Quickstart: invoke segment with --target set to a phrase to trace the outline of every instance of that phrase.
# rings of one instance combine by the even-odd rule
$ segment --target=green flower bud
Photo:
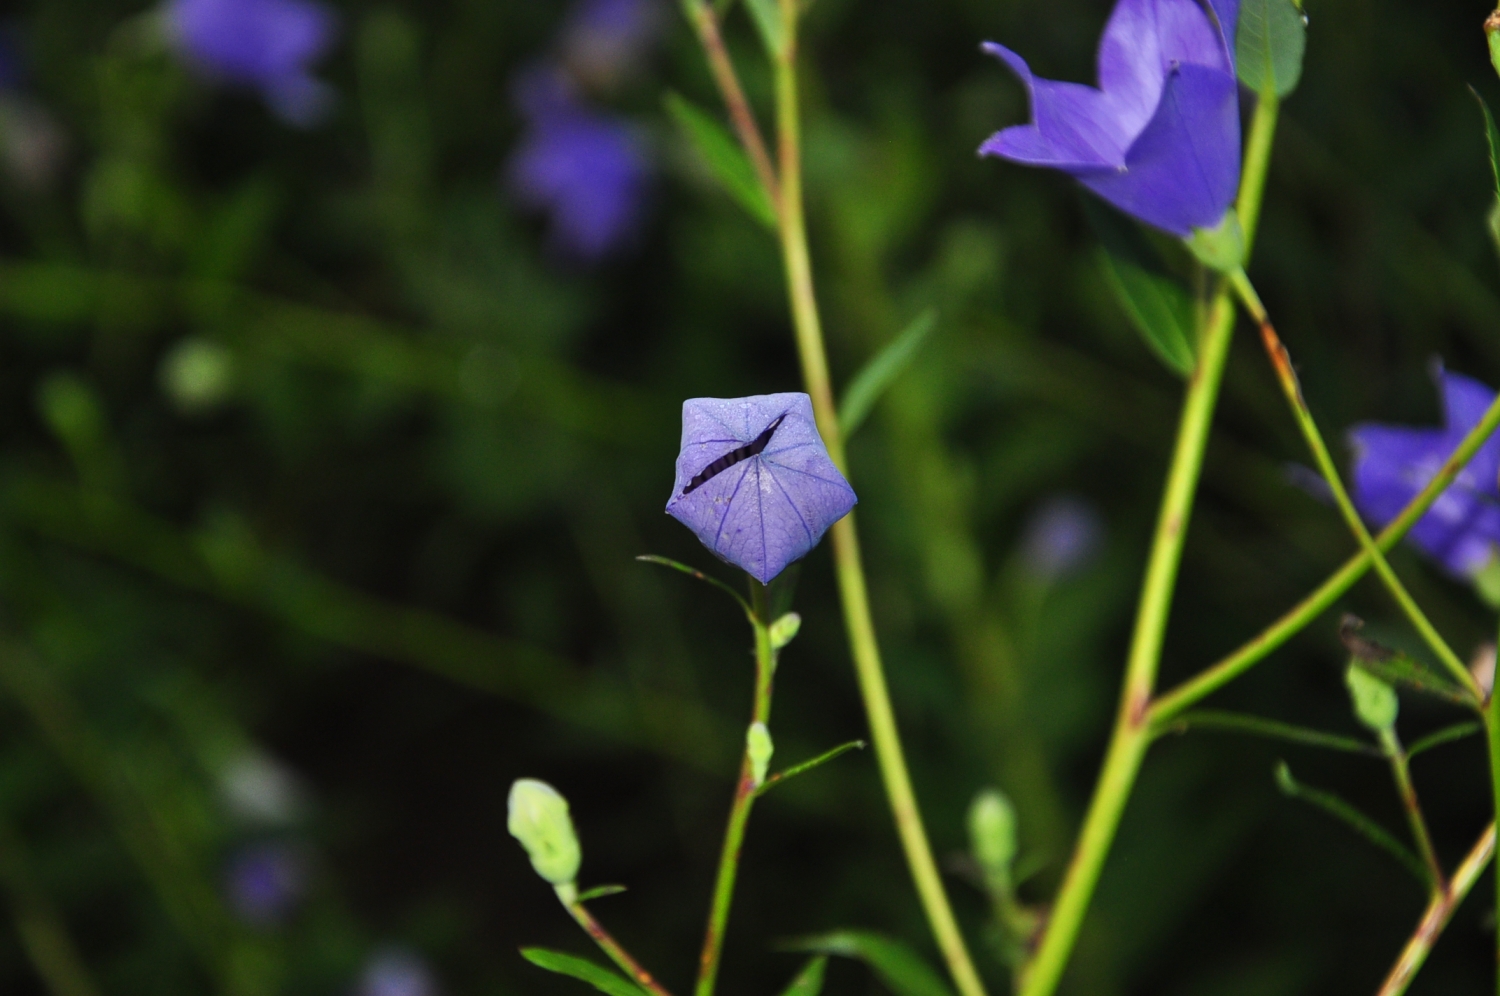
[[[967,820],[972,852],[991,888],[1009,888],[1012,864],[1017,852],[1017,816],[1013,805],[1004,793],[994,788],[987,788],[977,794],[970,806]]]
[[[581,861],[581,851],[570,816],[567,801],[550,784],[534,779],[518,779],[512,785],[508,800],[508,830],[525,848],[536,871],[542,878],[555,886],[571,885],[576,878]]]
[[[785,614],[770,625],[768,633],[772,651],[779,651],[789,644],[799,632],[802,621],[800,615],[794,612],[790,612]]]
[[[758,722],[751,724],[747,732],[747,753],[751,763],[753,784],[758,787],[764,783],[774,751],[774,746],[768,729],[764,723]]]
[[[1345,677],[1356,717],[1363,725],[1376,732],[1388,731],[1393,727],[1398,714],[1399,702],[1396,692],[1389,684],[1354,664],[1349,664]]]

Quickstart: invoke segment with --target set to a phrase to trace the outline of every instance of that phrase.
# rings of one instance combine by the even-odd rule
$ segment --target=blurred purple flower
[[[234,913],[247,923],[259,926],[269,926],[282,922],[292,913],[303,897],[307,882],[307,870],[305,858],[298,850],[285,843],[271,842],[244,847],[231,857],[225,873],[225,882],[228,901]]]
[[[1355,454],[1353,497],[1361,513],[1376,526],[1385,526],[1434,477],[1464,437],[1480,420],[1496,394],[1476,380],[1442,371],[1439,376],[1446,422],[1442,428],[1410,428],[1367,423],[1351,429],[1350,438]],[[1409,533],[1411,542],[1442,565],[1451,575],[1470,579],[1491,561],[1500,542],[1500,437],[1491,437]]]
[[[635,233],[642,216],[649,177],[648,165],[639,141],[628,124],[588,108],[578,100],[565,76],[547,67],[526,72],[515,90],[516,104],[529,122],[529,129],[508,165],[509,186],[522,204],[550,215],[550,239],[555,248],[565,255],[587,262],[596,262],[624,245]]]
[[[858,501],[854,492],[831,459],[817,430],[808,394],[782,393],[734,399],[697,398],[684,401],[682,438],[672,497],[666,507],[668,513],[690,528],[713,553],[767,584],[792,562],[808,554],[829,527],[848,513]]]
[[[1102,538],[1103,530],[1097,513],[1091,505],[1076,497],[1063,495],[1050,499],[1035,512],[1026,527],[1021,547],[1023,561],[1035,576],[1046,583],[1055,580],[1085,564],[1096,552]]]
[[[332,102],[332,89],[312,76],[310,67],[327,51],[334,39],[337,19],[329,8],[309,0],[169,0],[166,13],[170,34],[185,61],[207,76],[232,84],[258,89],[272,111],[288,123],[305,128],[322,119]]]
[[[1240,136],[1237,82],[1233,54],[1239,0],[1208,0],[1212,15],[1196,0],[1119,0],[1104,31],[1098,54],[1098,87],[1035,78],[1023,58],[996,43],[985,43],[984,50],[1005,62],[1027,88],[1033,121],[997,132],[980,147],[980,154],[1063,171],[1119,209],[1151,225],[1180,236],[1219,224],[1234,198],[1240,171]]]
[[[611,88],[637,68],[663,24],[663,10],[659,0],[583,0],[572,9],[565,24],[562,37],[563,60],[571,74],[587,85],[604,89]]]
[[[435,979],[425,963],[414,954],[400,949],[392,949],[378,953],[370,959],[362,975],[360,985],[357,991],[358,996],[436,996],[438,989]]]

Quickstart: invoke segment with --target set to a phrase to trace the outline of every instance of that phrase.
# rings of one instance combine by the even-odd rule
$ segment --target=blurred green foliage
[[[342,45],[324,72],[342,94],[337,114],[318,132],[286,131],[252,98],[211,88],[140,44],[128,3],[45,0],[16,16],[31,70],[25,96],[65,137],[55,169],[38,171],[10,152],[0,196],[0,718],[0,877],[15,929],[0,931],[0,991],[83,993],[348,993],[369,953],[392,943],[421,952],[451,994],[576,992],[520,959],[519,945],[582,949],[582,940],[504,830],[506,789],[515,776],[545,777],[570,798],[584,849],[582,884],[628,883],[596,911],[670,987],[688,982],[750,692],[751,663],[733,606],[705,588],[631,559],[652,551],[730,575],[665,515],[681,399],[795,389],[798,381],[774,242],[717,187],[662,108],[665,89],[718,107],[688,30],[673,22],[648,70],[616,95],[650,137],[661,172],[649,227],[634,254],[586,272],[547,255],[536,219],[516,214],[496,178],[520,127],[507,93],[511,73],[548,47],[564,8],[523,2],[345,3]],[[850,447],[878,619],[917,784],[970,936],[980,938],[987,897],[963,879],[964,815],[975,790],[1000,784],[1019,810],[1021,899],[1043,901],[1057,881],[1100,754],[1181,385],[1143,347],[1113,297],[1076,194],[1061,178],[976,159],[979,140],[1027,113],[1020,89],[976,44],[993,37],[1026,53],[1041,76],[1088,80],[1105,2],[818,0],[807,24],[808,164],[815,259],[840,384],[929,307],[939,322]],[[1390,0],[1314,0],[1303,84],[1284,109],[1253,275],[1295,357],[1312,407],[1332,435],[1357,420],[1436,421],[1430,360],[1500,384],[1500,278],[1486,231],[1489,167],[1468,83],[1495,95],[1477,8]],[[1415,920],[1423,899],[1394,864],[1334,823],[1277,795],[1271,772],[1279,756],[1397,828],[1400,816],[1379,763],[1194,731],[1155,748],[1109,864],[1068,982],[1070,993],[1187,996],[1370,992]],[[1255,343],[1236,344],[1167,646],[1165,680],[1179,680],[1258,630],[1354,549],[1334,513],[1288,484],[1283,467],[1303,454]],[[781,789],[755,812],[726,958],[725,994],[778,992],[802,963],[772,942],[847,926],[928,944],[869,755],[856,752]],[[792,762],[864,733],[825,553],[813,553],[796,597],[805,624],[778,674],[776,752]],[[1352,733],[1332,617],[1220,697],[1235,709]],[[1488,817],[1483,746],[1471,737],[1414,763],[1442,855],[1455,860]],[[245,924],[224,904],[225,868],[238,848],[271,839],[299,849],[308,879],[306,902],[281,926]],[[1026,522],[1061,492],[1089,500],[1105,521],[1104,548],[1070,574],[1045,577],[1025,557]],[[1481,992],[1493,970],[1483,884],[1411,992]],[[1494,633],[1477,600],[1402,550],[1393,560],[1440,628],[1465,652]],[[267,756],[295,772],[305,804],[273,826],[226,803],[226,774]],[[1421,656],[1379,590],[1368,581],[1345,601],[1383,641]],[[728,39],[763,115],[769,88],[751,21],[736,11]],[[1453,717],[1412,701],[1401,718],[1409,741]],[[831,963],[829,993],[879,986],[862,967]],[[8,113],[0,139],[12,151],[27,134]]]

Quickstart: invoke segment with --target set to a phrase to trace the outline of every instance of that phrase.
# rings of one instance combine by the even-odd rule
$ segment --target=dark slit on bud
[[[714,460],[692,479],[683,490],[680,497],[684,497],[700,487],[714,477],[738,463],[760,454],[768,445],[774,433],[788,414],[784,413],[770,423],[768,427],[752,441]]]

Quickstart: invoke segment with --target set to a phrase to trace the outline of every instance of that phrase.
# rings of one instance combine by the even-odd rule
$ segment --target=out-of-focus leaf
[[[911,362],[936,325],[937,311],[929,308],[917,316],[906,329],[880,351],[854,378],[845,392],[839,411],[839,423],[842,431],[847,438],[861,425],[880,397]]]
[[[1160,256],[1134,225],[1108,209],[1091,201],[1085,201],[1085,213],[1100,239],[1100,260],[1102,269],[1130,321],[1154,353],[1172,370],[1181,376],[1188,376],[1195,363],[1193,347],[1194,309],[1189,291],[1166,270]]]
[[[757,220],[774,231],[776,227],[776,214],[770,198],[745,153],[725,128],[712,116],[676,93],[668,92],[665,98],[666,107],[689,141],[729,194]]]
[[[1244,0],[1240,8],[1236,42],[1238,77],[1243,84],[1258,93],[1272,93],[1278,97],[1285,97],[1295,90],[1301,75],[1306,42],[1306,17],[1291,0]]]
[[[627,887],[623,885],[614,884],[594,887],[580,893],[576,899],[580,903],[623,893],[627,891]]]
[[[522,956],[538,967],[583,981],[609,996],[645,996],[645,991],[635,984],[617,973],[588,960],[561,952],[535,947],[521,949]]]
[[[785,35],[779,0],[746,0],[746,5],[756,26],[768,53],[773,58],[779,58],[784,51]]]
[[[843,930],[798,939],[785,946],[788,950],[805,951],[851,958],[865,962],[895,996],[952,996],[951,991],[934,969],[905,943],[885,935],[870,931]]]
[[[1480,107],[1485,127],[1488,154],[1495,186],[1497,197],[1500,197],[1500,135],[1497,131],[1494,118],[1487,103],[1475,88],[1471,87],[1471,91]]]
[[[823,954],[809,960],[800,972],[794,978],[780,996],[819,996],[823,985],[828,957]]]

